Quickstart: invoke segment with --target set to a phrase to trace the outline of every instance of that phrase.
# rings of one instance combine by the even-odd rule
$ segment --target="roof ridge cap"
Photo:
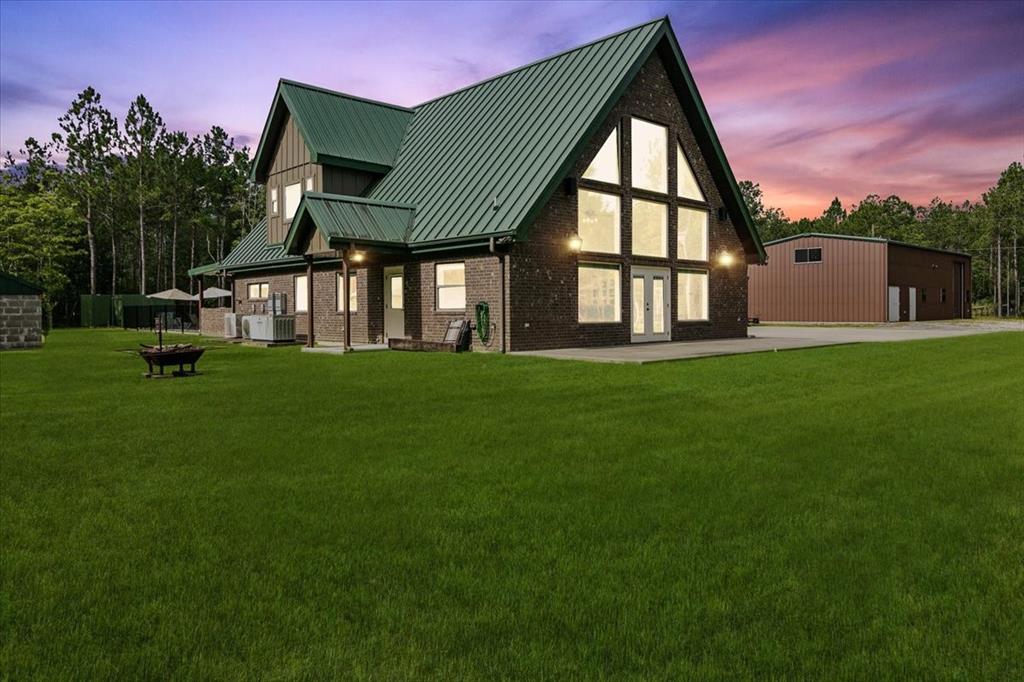
[[[408,113],[414,113],[415,109],[391,103],[359,96],[331,89],[316,85],[279,77],[279,86],[285,84],[330,95],[365,103],[394,109]]]
[[[669,23],[666,15],[616,32],[539,59],[497,74],[425,101],[412,107],[414,111],[427,105],[521,71],[549,61],[621,36],[657,23]]]

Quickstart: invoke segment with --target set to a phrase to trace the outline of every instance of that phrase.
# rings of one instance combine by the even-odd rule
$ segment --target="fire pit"
[[[172,376],[187,376],[196,374],[196,364],[206,349],[192,344],[177,344],[164,346],[162,342],[162,325],[158,323],[157,327],[158,335],[158,347],[141,344],[143,348],[137,352],[145,360],[148,366],[146,377],[150,378]],[[165,367],[172,367],[177,365],[178,369],[167,375],[163,372]],[[160,369],[158,373],[154,373],[154,366]],[[189,365],[189,371],[184,368]]]

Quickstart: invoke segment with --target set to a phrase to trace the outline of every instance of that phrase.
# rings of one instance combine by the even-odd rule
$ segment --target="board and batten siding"
[[[748,315],[763,321],[792,322],[884,322],[886,318],[887,253],[885,243],[815,237],[806,237],[766,246],[768,261],[766,265],[749,266]],[[822,248],[821,263],[794,263],[794,251],[807,248]]]
[[[284,186],[301,182],[305,191],[305,179],[313,177],[313,191],[322,191],[323,183],[321,166],[311,162],[311,155],[293,118],[289,116],[277,144],[273,161],[268,175],[267,190],[268,243],[275,244],[284,242],[291,221],[284,221]],[[277,188],[279,210],[275,215],[271,209],[271,191]]]

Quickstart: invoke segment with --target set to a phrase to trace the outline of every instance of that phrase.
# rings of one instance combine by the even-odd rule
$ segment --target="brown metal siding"
[[[917,300],[916,320],[952,319],[971,316],[970,299],[971,263],[969,257],[894,244],[888,244],[888,286],[900,286],[900,320],[909,320],[909,288],[914,287]],[[942,300],[942,289],[946,290],[946,301]],[[963,279],[961,283],[960,268],[963,272]]]
[[[328,193],[352,196],[363,196],[368,189],[380,178],[380,174],[370,172],[331,166],[323,166],[323,191]]]
[[[768,262],[762,266],[749,266],[749,316],[764,321],[848,322],[883,322],[886,315],[886,247],[884,243],[810,236],[767,246]],[[794,252],[797,248],[822,248],[822,262],[795,264]]]
[[[275,244],[284,241],[290,222],[283,221],[284,195],[284,186],[298,182],[304,182],[309,176],[314,179],[314,191],[322,191],[323,182],[321,166],[311,163],[309,151],[293,119],[289,116],[277,145],[268,178],[267,189],[268,243]],[[278,192],[279,211],[276,215],[272,214],[270,191],[274,187]]]

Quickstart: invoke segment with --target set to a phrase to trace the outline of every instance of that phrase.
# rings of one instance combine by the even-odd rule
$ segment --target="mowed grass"
[[[476,354],[361,353],[343,357],[217,345],[201,361],[199,378],[144,381],[142,360],[126,352],[151,335],[71,330],[53,333],[43,350],[0,354],[0,466],[0,677],[15,679],[295,679],[577,679],[608,678],[1021,679],[1024,641],[1024,336],[1010,333],[931,341],[837,347],[640,366],[615,366]]]

